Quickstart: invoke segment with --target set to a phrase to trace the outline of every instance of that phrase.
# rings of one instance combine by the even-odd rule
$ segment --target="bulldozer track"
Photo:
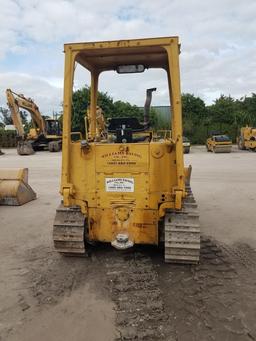
[[[110,286],[112,298],[115,304],[117,329],[119,334],[116,340],[164,340],[165,338],[167,316],[164,311],[164,305],[161,292],[159,288],[158,275],[152,260],[148,255],[135,251],[127,255],[117,254],[112,254],[106,258],[105,262],[107,269],[107,276]]]
[[[197,207],[191,188],[187,186],[186,190],[188,194],[183,203],[182,209],[179,211],[171,211],[166,213],[165,220],[165,262],[170,263],[183,263],[196,264],[199,262],[200,252],[200,234],[199,215]]]
[[[80,256],[85,254],[85,236],[84,238],[85,230],[85,220],[84,216],[81,212],[79,207],[65,207],[61,204],[56,211],[53,229],[53,238],[55,250],[64,255],[71,256]]]

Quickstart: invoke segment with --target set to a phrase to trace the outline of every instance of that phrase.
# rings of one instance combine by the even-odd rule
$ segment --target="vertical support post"
[[[181,97],[180,82],[179,59],[179,51],[178,38],[173,38],[170,45],[165,47],[167,51],[169,67],[168,72],[168,78],[170,93],[172,112],[172,137],[176,144],[176,156],[177,178],[177,182],[178,190],[182,191],[185,196],[185,178],[184,167],[183,146],[183,142],[182,137],[183,133],[182,126],[182,116]]]
[[[93,141],[94,140],[96,136],[96,119],[97,101],[98,83],[98,79],[99,75],[98,72],[92,71],[91,71],[91,82],[90,101],[90,111],[91,121],[90,130],[91,128],[90,135]]]
[[[67,47],[65,51],[65,59],[64,82],[64,92],[63,115],[63,126],[62,149],[62,190],[64,195],[65,189],[69,188],[71,191],[70,180],[70,155],[71,133],[71,125],[72,103],[73,86],[74,70],[74,63],[75,57],[72,52],[71,47]]]

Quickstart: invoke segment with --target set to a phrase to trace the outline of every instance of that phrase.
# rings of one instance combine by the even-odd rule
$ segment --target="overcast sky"
[[[91,1],[81,0],[0,0],[0,106],[6,106],[5,89],[9,87],[15,91],[33,98],[43,113],[51,114],[53,110],[59,111],[63,92],[63,44],[69,42],[89,41],[178,35],[182,44],[181,69],[182,92],[189,92],[202,97],[209,104],[222,93],[231,95],[238,98],[256,91],[256,0],[226,0],[142,0],[138,1],[126,0],[95,0]],[[151,70],[140,75],[139,81],[132,75],[128,81],[127,76],[107,73],[100,79],[100,90],[106,91],[116,100],[126,100],[138,105],[144,105],[145,88],[157,86],[158,90],[154,96],[152,105],[165,105],[169,102],[165,73],[161,71]],[[77,69],[75,85],[77,89],[88,82],[88,74]]]

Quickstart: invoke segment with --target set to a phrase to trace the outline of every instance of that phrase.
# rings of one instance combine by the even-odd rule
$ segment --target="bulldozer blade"
[[[31,142],[27,141],[19,141],[17,147],[17,153],[20,155],[31,155],[35,153],[35,152],[32,146]]]
[[[19,168],[17,169],[0,169],[0,205],[17,206],[22,205],[32,200],[36,199],[36,194],[33,190],[28,183],[28,168]]]

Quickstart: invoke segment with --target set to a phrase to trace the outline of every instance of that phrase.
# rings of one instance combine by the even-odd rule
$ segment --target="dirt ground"
[[[29,182],[38,195],[38,199],[21,207],[0,207],[0,340],[39,341],[47,340],[52,341],[86,340],[90,341],[121,340],[215,340],[219,341],[256,340],[256,215],[255,204],[256,183],[255,179],[256,153],[235,150],[230,154],[217,154],[207,153],[203,147],[193,147],[191,153],[185,156],[186,164],[193,164],[192,189],[199,204],[202,230],[201,257],[200,265],[194,266],[171,265],[163,263],[162,251],[152,247],[137,247],[126,252],[118,252],[105,244],[89,250],[89,256],[84,258],[63,258],[53,251],[51,236],[55,210],[60,201],[59,190],[61,154],[41,152],[31,156],[22,157],[17,155],[15,149],[3,150],[6,154],[0,157],[0,167],[29,167]]]

